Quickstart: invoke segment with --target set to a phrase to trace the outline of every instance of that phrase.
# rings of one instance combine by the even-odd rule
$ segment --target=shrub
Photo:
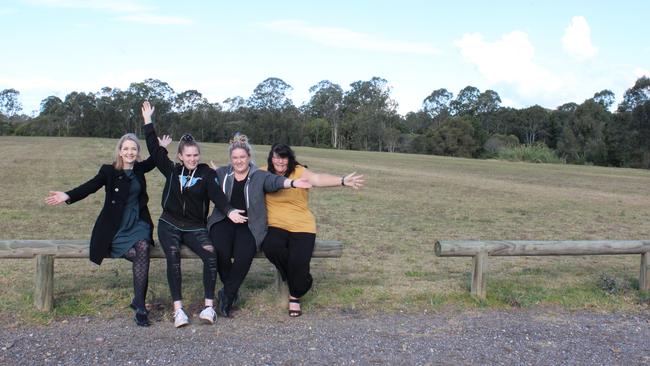
[[[522,145],[514,147],[504,148],[497,152],[496,158],[501,160],[516,161],[521,161],[539,163],[549,163],[562,164],[566,162],[557,155],[554,150],[550,149],[543,143],[538,144],[528,145]]]
[[[507,148],[511,148],[519,146],[519,139],[514,135],[508,135],[494,134],[487,139],[487,141],[483,144],[483,148],[487,155],[491,156],[495,156],[500,151]]]

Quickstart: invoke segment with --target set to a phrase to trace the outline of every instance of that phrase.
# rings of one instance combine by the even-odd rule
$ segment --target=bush
[[[538,144],[528,145],[522,145],[514,147],[504,148],[497,152],[496,158],[501,160],[516,161],[522,161],[538,163],[549,163],[562,164],[566,162],[557,156],[554,150],[550,149],[543,142]]]
[[[512,135],[507,136],[498,134],[494,134],[487,139],[487,141],[483,144],[483,148],[485,152],[488,156],[496,156],[498,153],[500,151],[507,148],[511,148],[519,146],[519,140],[516,136]]]

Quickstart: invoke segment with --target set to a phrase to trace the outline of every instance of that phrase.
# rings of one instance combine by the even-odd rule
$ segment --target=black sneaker
[[[150,323],[148,319],[148,312],[145,310],[137,310],[135,313],[134,319],[137,325],[140,326],[145,327],[150,326]]]

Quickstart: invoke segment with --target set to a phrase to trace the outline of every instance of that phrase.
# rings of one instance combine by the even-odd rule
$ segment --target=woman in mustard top
[[[316,232],[316,224],[315,219],[308,206],[308,189],[294,189],[265,194],[268,220],[268,232],[262,244],[262,249],[267,257],[276,267],[282,275],[283,280],[287,281],[289,289],[289,316],[296,317],[301,315],[300,298],[312,287],[312,277],[309,272],[310,264],[315,242]],[[307,179],[313,187],[333,187],[340,186],[358,189],[363,185],[363,176],[353,173],[341,177],[328,174],[312,172],[296,161],[295,153],[288,145],[275,143],[268,154],[267,167],[269,172],[292,179]]]

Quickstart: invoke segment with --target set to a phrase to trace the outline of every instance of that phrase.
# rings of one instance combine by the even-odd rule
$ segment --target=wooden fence
[[[489,256],[565,256],[637,254],[641,256],[641,261],[639,279],[639,289],[643,291],[650,291],[650,240],[604,240],[582,241],[511,241],[444,240],[435,242],[435,254],[440,257],[473,257],[473,265],[471,285],[471,293],[481,299],[486,299],[486,286],[487,260]]]
[[[37,309],[44,311],[52,311],[53,302],[54,259],[83,258],[87,259],[89,255],[89,240],[0,240],[0,258],[21,259],[36,258],[36,272],[34,294],[34,303]],[[342,256],[343,245],[340,241],[324,240],[317,240],[313,254],[313,258],[337,258]],[[165,258],[164,253],[159,245],[151,248],[150,258]],[[186,246],[181,246],[181,258],[200,258],[190,251]],[[281,280],[280,274],[276,272],[276,284],[283,297],[286,290]],[[264,258],[264,253],[258,252],[255,258]]]

